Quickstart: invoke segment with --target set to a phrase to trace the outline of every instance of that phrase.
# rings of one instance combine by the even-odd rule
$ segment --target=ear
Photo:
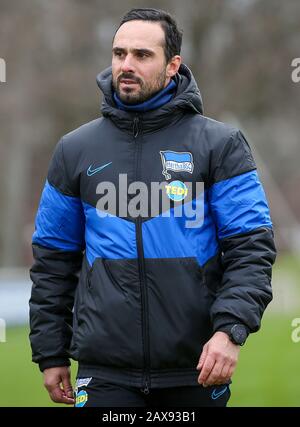
[[[181,64],[182,60],[181,56],[177,55],[175,55],[170,61],[167,66],[166,69],[166,73],[167,77],[173,77],[178,71]]]

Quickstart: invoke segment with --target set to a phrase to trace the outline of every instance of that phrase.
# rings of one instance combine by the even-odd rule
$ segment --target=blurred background
[[[6,61],[6,82],[0,83],[0,332],[0,406],[54,406],[43,387],[41,375],[36,365],[32,363],[28,337],[28,302],[31,284],[28,271],[32,262],[31,243],[35,215],[52,151],[61,136],[86,122],[98,117],[100,113],[100,93],[95,80],[97,73],[110,65],[112,37],[121,17],[132,7],[155,7],[167,10],[174,15],[184,32],[182,59],[192,70],[203,96],[205,115],[236,125],[244,132],[252,148],[269,203],[275,232],[278,255],[273,274],[274,299],[266,311],[260,331],[250,337],[241,352],[239,364],[233,379],[230,406],[300,406],[300,335],[295,328],[300,317],[300,137],[300,84],[292,80],[292,60],[300,57],[300,0],[185,0],[111,1],[93,0],[0,0],[0,57]],[[72,366],[74,380],[77,368],[75,362]]]

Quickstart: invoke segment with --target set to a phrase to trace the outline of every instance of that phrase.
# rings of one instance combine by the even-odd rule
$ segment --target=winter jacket
[[[195,370],[204,344],[223,326],[238,323],[244,324],[250,333],[258,331],[264,310],[272,298],[271,271],[276,252],[267,200],[248,143],[240,130],[204,116],[200,92],[189,68],[182,64],[175,78],[177,89],[172,99],[162,107],[149,111],[136,113],[117,109],[113,99],[111,67],[98,74],[97,83],[103,93],[102,116],[65,135],[57,145],[52,158],[36,218],[33,246],[34,262],[30,272],[33,283],[30,301],[30,338],[34,362],[39,363],[40,368],[69,365],[69,357],[78,361],[81,376],[96,376],[121,384],[142,387],[166,387],[180,385],[196,385],[199,372]],[[138,207],[138,194],[128,190],[130,184],[141,182],[148,191],[148,208],[137,216],[128,210],[130,205]],[[101,185],[108,182],[114,185],[116,206],[105,209]],[[150,191],[152,182],[162,184],[161,192],[170,203],[169,207],[151,199]],[[198,226],[186,226],[197,206],[203,211]],[[128,188],[119,179],[121,174],[126,177]],[[152,204],[157,209],[154,215],[150,213]],[[196,183],[204,183],[198,191]]]

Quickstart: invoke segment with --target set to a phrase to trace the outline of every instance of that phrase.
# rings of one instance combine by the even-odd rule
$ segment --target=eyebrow
[[[131,49],[131,53],[132,52],[136,54],[137,53],[143,53],[151,55],[155,54],[155,52],[153,50],[145,48],[140,48],[142,49]],[[114,47],[112,50],[113,53],[118,52],[126,52],[127,50],[123,48],[119,47]]]

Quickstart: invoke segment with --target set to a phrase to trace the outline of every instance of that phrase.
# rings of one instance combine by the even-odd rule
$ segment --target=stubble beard
[[[120,79],[122,76],[118,79],[113,79],[113,87],[118,96],[121,101],[127,104],[139,104],[144,102],[151,98],[165,87],[166,77],[166,71],[164,68],[154,81],[146,83],[138,79],[138,80],[133,76],[131,77],[139,83],[139,90],[135,92],[134,90],[128,87],[124,90],[120,91]],[[129,74],[124,77],[130,78]]]

